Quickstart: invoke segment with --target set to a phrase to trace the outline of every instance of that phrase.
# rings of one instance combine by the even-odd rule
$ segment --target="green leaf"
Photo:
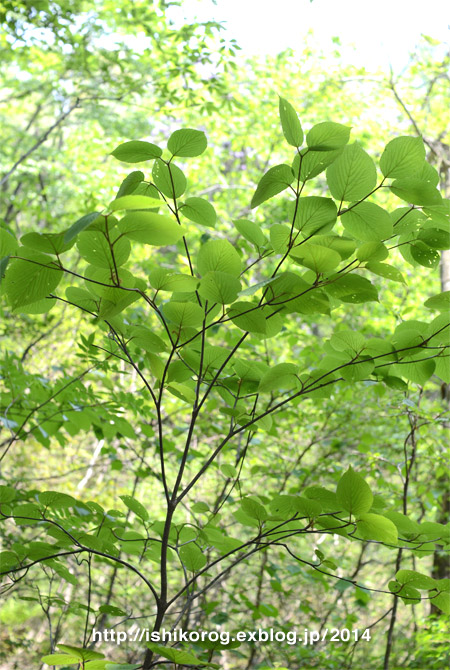
[[[141,518],[143,521],[147,521],[149,519],[149,515],[145,507],[138,501],[132,496],[128,495],[119,496],[127,507],[129,509],[137,516]]]
[[[261,247],[267,243],[267,239],[259,226],[255,223],[251,221],[244,219],[240,219],[236,220],[233,220],[234,225],[244,238],[257,247]]]
[[[3,228],[0,228],[0,258],[4,259],[3,258],[12,254],[16,251],[19,245],[18,241],[16,239],[10,232]]]
[[[393,233],[393,225],[388,212],[382,208],[375,204],[367,202],[361,202],[349,210],[344,212],[341,217],[342,223],[347,233],[360,240],[367,242],[378,242],[390,237]]]
[[[257,520],[260,524],[267,519],[267,512],[261,504],[249,497],[241,499],[241,508],[244,513],[251,518]]]
[[[190,220],[201,225],[214,228],[216,222],[217,216],[213,205],[208,201],[204,199],[196,197],[187,198],[182,206],[180,206],[179,211]]]
[[[294,175],[289,165],[281,164],[271,168],[264,174],[259,183],[251,201],[251,208],[253,209],[272,197],[286,189],[294,180]]]
[[[162,646],[152,643],[146,643],[146,646],[155,653],[177,664],[183,665],[204,666],[213,665],[205,661],[201,661],[196,657],[185,651],[179,650],[169,647]]]
[[[138,210],[159,208],[163,202],[159,199],[141,195],[125,195],[112,201],[108,207],[108,211],[112,212],[122,210]]]
[[[443,592],[431,598],[430,602],[443,612],[443,614],[450,615],[450,592]]]
[[[11,306],[15,309],[35,302],[47,296],[56,289],[63,276],[62,272],[55,266],[48,256],[22,248],[19,251],[21,258],[11,259],[5,275],[4,287]],[[49,300],[49,309],[52,304]]]
[[[364,513],[359,515],[356,525],[358,534],[360,535],[365,539],[369,539],[384,542],[388,544],[397,544],[398,538],[397,528],[392,521],[385,517],[374,513]]]
[[[76,656],[83,661],[88,661],[100,659],[104,658],[104,654],[89,649],[76,647],[71,645],[61,644],[57,643],[58,648],[67,653]]]
[[[83,216],[74,223],[65,233],[64,238],[64,242],[67,243],[71,241],[74,238],[81,232],[85,230],[95,221],[99,218],[100,214],[99,212],[93,212]]]
[[[445,250],[450,248],[450,231],[437,228],[423,228],[419,233],[418,238],[429,246],[435,249]],[[431,226],[433,221],[430,221]]]
[[[430,183],[417,178],[411,178],[407,179],[397,179],[391,184],[390,189],[396,196],[409,203],[414,205],[427,206],[438,205],[442,201],[442,197],[438,190]]]
[[[299,370],[297,365],[289,363],[280,363],[270,368],[262,378],[259,385],[259,392],[265,392],[275,390],[285,390],[297,387]]]
[[[347,330],[349,331],[339,331],[334,333],[330,340],[330,344],[336,351],[343,352],[348,352],[359,355],[364,349],[365,345],[365,338],[358,332]]]
[[[332,164],[342,152],[342,149],[327,152],[325,151],[312,151],[309,149],[304,149],[296,154],[292,162],[292,169],[296,178],[301,182],[305,182],[313,178],[325,170],[328,166]]]
[[[356,252],[356,256],[358,260],[362,262],[367,261],[381,261],[387,258],[389,254],[388,250],[385,245],[380,242],[367,242],[358,247]]]
[[[15,499],[17,494],[14,488],[4,485],[0,485],[0,503],[8,503]]]
[[[145,177],[143,172],[139,171],[133,171],[124,179],[118,191],[116,198],[117,199],[130,194],[136,190],[140,183],[142,183]]]
[[[138,670],[142,667],[142,663],[134,664],[127,664],[129,663],[122,664],[110,663],[106,663],[105,668],[105,670]],[[89,668],[86,668],[86,670],[89,670]]]
[[[386,178],[404,179],[412,176],[421,170],[425,160],[425,149],[423,141],[420,137],[410,137],[405,136],[395,138],[387,144],[380,159],[380,167],[381,171]]]
[[[174,156],[187,157],[194,157],[203,153],[207,147],[207,139],[204,132],[192,129],[178,129],[170,137],[167,144],[167,148]]]
[[[286,99],[279,97],[279,112],[283,133],[288,143],[295,147],[300,147],[303,141],[303,133],[299,119],[293,107]]]
[[[306,488],[304,492],[306,497],[318,502],[321,506],[324,512],[338,512],[340,508],[337,500],[336,493],[328,490],[323,487],[315,486]]]
[[[274,251],[278,253],[283,254],[288,250],[289,243],[291,238],[291,232],[290,227],[284,224],[273,224],[270,228],[270,241]]]
[[[355,472],[351,466],[339,481],[336,489],[337,503],[352,515],[360,515],[369,511],[372,505],[373,500],[373,496],[370,488],[362,476]]]
[[[196,290],[199,281],[198,278],[185,274],[170,272],[164,268],[160,267],[154,267],[149,274],[150,285],[159,291],[165,291],[185,293],[190,293]]]
[[[298,207],[294,223],[295,227],[299,229],[305,237],[312,235],[319,232],[325,233],[332,229],[337,219],[337,210],[335,202],[329,198],[312,196],[308,197],[301,197],[298,201]]]
[[[184,227],[179,225],[175,220],[168,216],[149,212],[135,212],[127,214],[119,221],[118,230],[132,240],[147,244],[154,246],[165,246],[174,244],[184,235],[186,231]]]
[[[57,255],[69,250],[74,245],[74,239],[68,243],[64,241],[64,233],[54,234],[45,233],[41,234],[37,233],[29,233],[21,237],[21,244],[28,248],[45,253]]]
[[[191,542],[180,547],[179,552],[179,556],[183,564],[186,569],[193,572],[197,572],[203,568],[206,565],[207,561],[206,557],[199,548],[198,546]]]
[[[341,148],[347,144],[349,140],[351,128],[338,123],[330,122],[322,122],[312,127],[306,136],[306,141],[311,151],[333,151]]]
[[[197,304],[189,302],[181,302],[171,301],[163,305],[163,312],[164,316],[177,325],[181,327],[192,327],[199,326],[203,321],[205,315],[203,309]]]
[[[409,249],[412,259],[422,266],[429,268],[434,268],[439,264],[440,258],[439,252],[431,248],[423,242],[419,240],[416,240],[410,243]]]
[[[10,551],[2,551],[0,554],[0,572],[7,572],[10,568],[14,568],[20,564],[20,559],[18,555],[14,552]]]
[[[258,303],[252,302],[238,301],[231,306],[228,310],[228,315],[236,326],[242,330],[268,337],[272,337],[278,333],[284,323],[278,315],[273,316],[273,311],[269,309],[260,307]]]
[[[209,272],[214,271],[226,273],[238,277],[242,269],[242,263],[241,258],[233,246],[228,240],[221,239],[219,240],[210,240],[201,246],[197,259],[197,267],[200,274],[204,276]]]
[[[294,508],[297,513],[302,517],[307,517],[310,519],[315,519],[321,514],[323,510],[322,506],[319,501],[311,499],[306,497],[296,496],[294,499]]]
[[[204,275],[199,284],[198,289],[199,294],[206,299],[214,303],[227,304],[233,303],[237,298],[238,294],[241,289],[241,284],[239,279],[227,273],[215,271],[211,271]]]
[[[422,574],[413,570],[399,570],[396,574],[395,578],[400,584],[404,584],[420,590],[430,590],[437,587],[437,580],[427,575]]]
[[[119,232],[117,228],[110,232],[109,241],[103,232],[97,230],[80,233],[77,243],[77,247],[80,254],[84,260],[96,267],[115,271],[115,268],[122,265],[127,261],[130,254],[131,248],[129,240],[125,237],[119,237]],[[132,216],[138,216],[138,214],[133,214]],[[113,249],[114,257],[112,254]]]
[[[340,155],[327,169],[327,182],[331,193],[334,198],[341,201],[357,201],[365,197],[375,188],[377,179],[375,164],[368,154],[364,151],[358,143],[354,143],[346,146]]]
[[[424,304],[428,309],[446,313],[450,310],[450,291],[445,291],[437,295],[433,296],[426,300]]]
[[[162,155],[162,150],[157,146],[151,143],[144,141],[128,141],[121,144],[110,154],[119,160],[126,163],[136,163],[158,158]]]
[[[41,661],[49,665],[70,665],[79,664],[80,658],[64,654],[54,654],[48,655],[41,657]]]
[[[170,166],[163,161],[159,159],[154,162],[152,170],[152,178],[157,189],[167,197],[174,199],[179,198],[185,192],[187,183],[186,178],[180,168],[177,167],[174,163],[170,163]]]
[[[341,257],[339,253],[319,244],[308,242],[293,248],[290,252],[290,256],[301,264],[311,269],[317,274],[330,272],[336,268],[341,262]]]
[[[400,283],[406,283],[403,274],[396,268],[388,264],[382,263],[375,261],[370,261],[365,266],[369,271],[375,274]]]
[[[330,278],[331,283],[324,286],[324,290],[330,295],[346,303],[362,303],[372,301],[378,301],[378,293],[376,288],[365,278],[355,274],[348,274],[344,276],[336,275]]]

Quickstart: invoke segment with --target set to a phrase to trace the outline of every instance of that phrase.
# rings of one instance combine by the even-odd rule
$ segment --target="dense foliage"
[[[206,40],[216,27],[209,24],[173,30],[164,17],[165,4],[119,3],[92,6],[56,3],[10,8],[3,43],[13,65],[2,74],[12,94],[6,109],[5,212],[0,234],[4,332],[0,508],[2,535],[1,569],[8,599],[0,615],[14,630],[46,624],[48,637],[13,633],[4,648],[5,667],[21,667],[26,662],[82,668],[219,667],[339,667],[389,667],[396,620],[407,633],[396,646],[404,667],[439,668],[446,662],[441,612],[449,613],[450,581],[438,565],[450,537],[441,502],[447,471],[442,437],[447,417],[438,390],[447,396],[450,291],[440,291],[437,275],[441,251],[450,248],[450,203],[439,190],[439,174],[425,156],[445,172],[442,142],[415,136],[423,120],[418,114],[413,134],[379,132],[363,120],[371,105],[346,113],[354,130],[322,92],[339,84],[318,76],[318,88],[303,98],[306,133],[289,99],[280,96],[276,128],[276,99],[248,101],[249,79],[262,87],[271,70],[242,68],[234,83]],[[119,626],[158,631],[165,628],[244,630],[360,629],[361,635],[337,646],[202,642],[173,646],[147,642],[93,645],[93,631]],[[132,23],[150,37],[162,30],[164,59],[119,37]],[[276,60],[283,89],[293,72],[289,54]],[[410,618],[429,614],[434,615],[412,641]],[[229,100],[230,118],[214,116],[220,96]],[[110,34],[121,48],[101,48],[98,40]],[[141,108],[148,104],[148,95],[156,112],[150,126]],[[386,649],[375,635],[389,623]],[[201,78],[199,63],[219,70]],[[55,41],[41,40],[40,28],[53,33]],[[17,66],[29,70],[29,77],[15,78]],[[388,84],[402,102],[394,79]]]

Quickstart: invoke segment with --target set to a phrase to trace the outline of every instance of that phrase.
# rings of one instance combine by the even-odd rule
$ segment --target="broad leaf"
[[[126,163],[137,163],[161,157],[162,151],[157,145],[144,141],[129,141],[119,145],[111,154],[112,155],[119,160]]]
[[[282,164],[271,168],[268,171],[261,179],[251,201],[251,208],[254,208],[287,188],[294,180],[294,175],[289,165]]]
[[[7,269],[4,281],[4,289],[12,307],[17,308],[34,303],[44,298],[54,291],[63,277],[63,273],[54,265],[49,257],[33,251],[22,248],[19,250],[20,258],[12,259]],[[49,300],[49,309],[51,304]]]
[[[350,235],[359,240],[367,242],[377,242],[389,238],[393,233],[393,226],[388,212],[382,208],[375,204],[367,202],[361,202],[342,214],[341,218],[344,228]]]
[[[208,272],[215,271],[226,273],[237,277],[240,273],[242,269],[242,263],[241,258],[233,246],[228,240],[221,239],[219,240],[210,240],[201,246],[197,259],[197,267],[200,274],[204,277]]]
[[[203,198],[191,197],[186,200],[179,210],[180,212],[190,220],[201,225],[208,227],[214,227],[215,225],[217,216],[213,205]]]
[[[203,153],[207,147],[207,140],[204,132],[192,129],[178,129],[170,137],[167,144],[167,147],[173,156],[188,157],[194,157]]]
[[[347,144],[349,140],[351,128],[338,123],[330,122],[322,122],[312,127],[305,137],[309,148],[313,151],[332,151],[339,149]]]
[[[404,179],[416,175],[421,169],[425,160],[425,149],[423,141],[420,137],[409,137],[405,136],[395,138],[387,144],[380,159],[380,167],[381,171],[386,178]]]
[[[185,228],[179,225],[176,220],[168,216],[149,212],[133,212],[124,216],[120,221],[118,225],[118,230],[128,238],[135,241],[155,246],[163,246],[175,244],[185,233]]]
[[[295,147],[300,147],[303,141],[303,133],[300,122],[294,108],[286,99],[279,97],[279,112],[283,133],[288,143]]]
[[[336,491],[337,502],[341,506],[348,512],[353,515],[360,515],[369,511],[372,505],[373,500],[373,496],[370,488],[362,476],[356,473],[351,466],[341,478],[338,483]]]
[[[358,143],[354,143],[346,146],[341,154],[327,169],[326,175],[329,188],[332,195],[335,199],[342,201],[356,201],[361,199],[368,195],[375,187],[377,179],[376,172],[376,168],[374,162]]]

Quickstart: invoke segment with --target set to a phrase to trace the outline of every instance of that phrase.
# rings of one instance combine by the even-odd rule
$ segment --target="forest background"
[[[156,440],[158,422],[139,371],[141,365],[164,386],[158,362],[159,342],[141,330],[133,366],[117,356],[114,323],[109,331],[90,315],[71,308],[82,294],[66,293],[67,302],[14,300],[3,263],[0,415],[3,597],[0,667],[144,668],[163,663],[170,667],[277,668],[413,668],[441,670],[449,661],[446,639],[448,563],[443,549],[448,540],[448,423],[450,378],[441,359],[389,380],[354,374],[263,419],[223,451],[184,501],[169,547],[168,591],[185,588],[181,622],[190,629],[219,627],[226,630],[369,630],[372,638],[302,646],[275,643],[217,646],[187,645],[188,658],[133,642],[92,644],[92,630],[152,628],[159,614],[142,579],[160,568],[159,547],[166,503]],[[381,3],[372,19],[359,15],[356,2],[281,2],[270,12],[251,3],[191,3],[109,0],[2,2],[0,119],[2,129],[0,258],[17,254],[10,236],[32,251],[37,239],[25,235],[61,233],[114,200],[125,180],[132,170],[136,187],[146,166],[116,149],[127,141],[142,140],[163,147],[178,128],[203,130],[209,145],[203,155],[180,153],[176,162],[187,175],[191,210],[184,221],[195,249],[213,240],[229,240],[245,258],[261,259],[270,246],[282,256],[281,227],[290,214],[281,196],[255,210],[254,192],[268,168],[290,161],[278,95],[291,103],[306,130],[323,121],[342,124],[377,162],[389,140],[401,136],[420,137],[441,196],[450,198],[449,53],[441,2],[427,3],[431,10],[414,21],[410,3]],[[249,347],[233,374],[270,395],[268,409],[293,382],[293,368],[276,368],[284,383],[267,376],[270,360],[284,366],[348,352],[335,335],[352,331],[381,340],[395,333],[402,343],[407,330],[419,334],[438,313],[448,313],[450,278],[448,202],[432,210],[438,237],[421,237],[417,254],[395,247],[390,275],[374,255],[371,278],[378,300],[331,300],[333,310],[303,306],[298,322],[287,319],[280,333],[266,339],[255,325]],[[261,533],[289,496],[303,495],[326,508],[324,490],[332,493],[350,467],[362,475],[379,499],[372,512],[384,509],[398,536],[365,532],[358,543],[346,531],[317,533],[315,505],[307,508],[308,529],[287,548],[279,544],[209,573],[202,573],[205,562],[234,551],[253,532]],[[199,398],[186,358],[171,363],[165,420],[166,479],[175,479],[184,454],[178,445],[188,432],[182,414]],[[185,463],[193,474],[228,422],[234,431],[251,414],[237,395],[231,405],[225,388],[212,393]],[[145,245],[132,260],[161,297],[169,295],[158,268],[189,267],[181,241],[174,240],[157,255]],[[65,548],[63,531],[74,533],[82,552],[49,560],[49,545]],[[141,303],[121,305],[144,328]],[[421,539],[414,553],[398,540],[399,536]],[[391,211],[406,205],[388,194],[382,204]],[[365,238],[364,254],[380,253],[379,243]],[[177,278],[177,300],[194,286]],[[318,177],[315,195],[328,195],[324,174]],[[39,283],[25,277],[23,291],[31,294]],[[90,259],[80,244],[68,253]],[[400,570],[411,571],[408,582],[397,581]],[[245,355],[258,371],[243,370]],[[194,197],[209,201],[216,213],[198,203]],[[213,289],[201,286],[199,301]],[[265,280],[255,271],[250,283]],[[112,535],[98,537],[104,525]]]

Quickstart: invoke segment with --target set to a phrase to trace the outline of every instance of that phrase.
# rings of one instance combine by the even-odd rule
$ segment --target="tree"
[[[448,527],[414,520],[373,492],[365,478],[348,463],[332,491],[314,477],[301,493],[254,490],[239,496],[241,473],[252,454],[301,410],[357,384],[368,383],[403,391],[409,382],[424,384],[433,374],[448,379],[448,294],[429,297],[424,306],[438,315],[432,319],[403,321],[390,333],[340,327],[340,315],[378,301],[377,280],[404,283],[403,274],[385,259],[396,260],[398,251],[410,265],[434,268],[439,261],[438,249],[448,246],[448,204],[436,189],[437,173],[426,161],[421,139],[401,136],[389,141],[379,160],[380,181],[375,164],[359,143],[349,143],[350,128],[330,121],[314,125],[305,136],[292,104],[280,97],[279,111],[283,136],[294,151],[294,160],[271,167],[261,178],[251,201],[252,210],[282,193],[289,193],[272,208],[282,216],[270,225],[240,218],[224,234],[213,230],[217,216],[211,203],[194,195],[184,199],[187,179],[177,162],[203,154],[208,144],[203,131],[182,128],[171,134],[165,151],[151,142],[128,141],[111,152],[122,163],[153,162],[150,176],[137,169],[127,175],[110,205],[85,215],[61,233],[28,233],[17,243],[10,230],[2,229],[3,289],[13,312],[47,313],[62,303],[87,314],[80,337],[80,359],[85,365],[72,378],[49,386],[22,374],[13,362],[6,420],[13,434],[4,446],[2,461],[27,434],[39,434],[50,447],[52,436],[63,443],[62,430],[93,429],[101,441],[134,445],[139,462],[134,479],[152,476],[151,491],[165,502],[161,519],[152,512],[149,498],[139,500],[134,487],[122,498],[124,513],[59,492],[3,487],[1,511],[7,529],[12,522],[31,529],[18,548],[14,531],[9,531],[11,545],[2,557],[11,579],[22,578],[39,563],[69,582],[75,578],[68,568],[83,560],[87,569],[88,607],[82,647],[60,646],[66,657],[44,656],[47,663],[79,663],[87,668],[109,666],[87,648],[93,615],[91,600],[95,574],[110,565],[130,572],[137,582],[132,585],[154,612],[154,634],[166,624],[189,623],[194,603],[208,601],[208,593],[231,572],[261,556],[281,551],[322,579],[337,577],[337,563],[318,548],[312,561],[304,557],[313,537],[339,535],[349,541],[380,545],[419,556],[448,541]],[[448,580],[436,580],[420,571],[399,569],[385,590],[362,584],[355,578],[340,578],[365,592],[391,592],[406,603],[419,603],[423,594],[441,609],[448,610]],[[149,642],[142,668],[165,662],[208,666],[222,645],[197,645],[194,653]],[[199,484],[211,482],[219,466],[226,478],[222,492],[213,489],[206,500],[195,500]],[[327,336],[313,337],[305,333],[319,313],[327,323]],[[231,535],[221,521],[222,508],[232,514],[239,527]],[[322,186],[325,172],[329,198],[317,194],[316,182]],[[33,397],[16,391],[33,384]],[[146,458],[155,450],[157,463]]]

